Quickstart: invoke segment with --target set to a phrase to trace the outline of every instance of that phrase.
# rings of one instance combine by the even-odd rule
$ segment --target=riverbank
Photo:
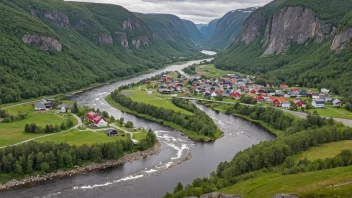
[[[202,136],[198,134],[195,134],[195,132],[190,131],[176,124],[159,119],[153,117],[148,115],[142,114],[140,114],[125,107],[121,105],[112,99],[111,95],[108,95],[105,99],[108,104],[115,108],[119,109],[120,111],[128,113],[136,116],[142,118],[159,123],[160,124],[170,127],[181,132],[189,138],[195,141],[200,142],[212,142],[219,138],[223,137],[223,133],[218,129],[217,128],[218,131],[214,134],[218,134],[215,137],[211,138],[212,137]]]
[[[255,120],[247,116],[241,115],[242,114],[231,113],[227,113],[225,109],[219,107],[215,107],[210,104],[209,102],[203,101],[197,101],[197,104],[200,104],[205,106],[217,112],[218,113],[220,112],[228,115],[232,115],[243,119],[255,124],[265,129],[271,134],[277,137],[282,136],[284,132],[285,131],[279,130],[274,128],[268,124],[260,120]]]
[[[73,169],[69,171],[58,171],[54,173],[48,173],[42,176],[38,175],[29,177],[24,179],[12,180],[4,184],[0,184],[0,191],[8,189],[15,187],[23,186],[48,180],[56,179],[80,174],[105,169],[118,166],[128,162],[130,162],[142,159],[151,155],[155,155],[161,153],[161,145],[158,141],[153,147],[148,149],[144,151],[138,151],[124,156],[118,160],[107,160],[103,162],[99,163],[91,163],[85,166]]]

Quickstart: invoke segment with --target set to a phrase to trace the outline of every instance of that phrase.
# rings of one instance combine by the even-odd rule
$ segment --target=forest
[[[146,24],[129,11],[119,6],[111,5],[67,2],[59,0],[5,0],[0,2],[0,50],[2,54],[0,58],[0,104],[20,101],[25,99],[70,92],[98,84],[119,79],[154,69],[158,69],[167,64],[180,61],[181,56],[183,61],[204,57],[185,40],[175,43],[161,39],[152,39],[153,30]],[[43,51],[40,46],[24,44],[22,37],[27,34],[45,36],[56,39],[62,44],[62,51]],[[122,28],[124,20],[134,20],[141,25],[141,29],[131,30]],[[140,38],[145,36],[149,37],[149,45],[141,45],[138,49],[132,44],[132,40]],[[130,44],[128,48],[121,46],[120,36],[116,35],[115,32],[125,33]],[[49,20],[47,14],[58,15],[68,20],[61,21]],[[112,44],[101,43],[101,35],[110,35]]]
[[[0,150],[0,175],[2,178],[6,178],[25,175],[32,175],[40,173],[47,173],[59,170],[71,169],[76,166],[84,165],[90,162],[101,162],[105,160],[117,160],[122,157],[127,153],[133,152],[137,150],[145,150],[152,147],[157,141],[155,134],[149,129],[146,139],[142,140],[138,146],[134,146],[131,139],[99,144],[77,146],[64,143],[57,144],[50,142],[41,143],[33,141],[26,143],[1,149]]]

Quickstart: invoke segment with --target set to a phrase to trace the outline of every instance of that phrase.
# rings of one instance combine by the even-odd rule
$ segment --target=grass
[[[55,110],[40,112],[34,111],[32,104],[25,104],[16,106],[6,109],[10,114],[15,115],[18,113],[28,113],[27,119],[12,122],[8,123],[0,123],[0,146],[5,146],[14,144],[31,138],[41,136],[45,134],[28,134],[24,133],[24,128],[26,124],[35,123],[39,126],[44,127],[46,124],[59,125],[63,122],[68,118],[72,119],[75,125],[77,124],[77,120],[70,116],[63,116],[67,114],[56,113],[58,112]]]
[[[147,132],[141,132],[139,133],[134,133],[133,135],[133,139],[135,139],[139,141],[139,142],[144,139],[146,138],[147,134]]]
[[[291,175],[282,175],[278,173],[270,173],[248,180],[239,183],[220,190],[220,192],[230,194],[239,194],[247,198],[254,197],[263,197],[261,198],[271,197],[276,194],[291,194],[306,195],[310,192],[316,193],[324,190],[326,194],[335,192],[336,193],[340,193],[345,197],[351,197],[352,195],[350,190],[352,187],[352,183],[345,183],[352,181],[352,166],[348,167],[344,167],[319,171],[308,172]],[[338,187],[333,187],[333,185],[342,185]],[[336,197],[339,194],[335,194]]]
[[[306,158],[311,161],[319,159],[323,159],[336,156],[336,155],[340,154],[342,150],[349,149],[347,150],[352,150],[352,140],[345,140],[347,141],[334,142],[322,145],[318,147],[314,147],[302,153],[297,156],[297,161],[302,159]]]
[[[70,131],[66,133],[57,134],[50,136],[36,139],[35,141],[42,142],[48,142],[46,141],[58,143],[64,142],[72,145],[76,145],[79,146],[84,144],[91,145],[97,143],[102,143],[114,141],[119,140],[124,140],[130,137],[127,135],[124,137],[118,136],[114,136],[110,137],[106,135],[105,131],[96,132],[88,131],[80,131],[76,129]]]
[[[350,112],[342,107],[338,108],[334,107],[331,105],[325,105],[325,108],[317,109],[312,109],[308,111],[312,113],[315,111],[317,111],[320,116],[332,117],[336,118],[351,119],[352,119],[352,112]]]
[[[215,68],[215,65],[213,64],[209,64],[207,65],[200,65],[196,67],[197,76],[198,75],[203,75],[207,77],[208,78],[221,77],[228,74],[238,73],[233,71],[228,71]]]
[[[155,106],[164,108],[172,110],[176,112],[180,112],[186,114],[191,115],[194,114],[184,109],[178,107],[171,102],[171,100],[163,98],[164,96],[159,97],[159,94],[156,94],[150,95],[146,92],[145,91],[141,91],[134,89],[132,90],[123,90],[122,93],[126,95],[134,101],[138,102],[142,102],[146,104],[154,105]]]

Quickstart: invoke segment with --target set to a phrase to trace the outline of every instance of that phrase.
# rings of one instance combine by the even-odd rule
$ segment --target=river
[[[14,189],[0,193],[0,197],[60,197],[64,198],[75,197],[126,197],[137,198],[162,197],[167,192],[171,192],[178,182],[189,184],[197,177],[205,177],[215,170],[218,164],[223,161],[232,159],[236,153],[262,141],[270,140],[275,137],[262,128],[243,119],[216,112],[203,106],[197,105],[210,116],[224,133],[225,136],[213,143],[197,143],[180,134],[181,133],[165,126],[136,117],[132,115],[123,113],[107,104],[104,98],[117,87],[144,79],[166,71],[179,71],[183,68],[203,60],[191,61],[178,65],[171,65],[161,70],[120,81],[96,88],[74,95],[74,99],[81,105],[93,107],[108,112],[116,118],[123,116],[126,121],[132,121],[136,127],[143,127],[155,131],[162,148],[160,154],[148,157],[144,159],[122,165],[108,170],[98,171],[66,178],[53,180]]]

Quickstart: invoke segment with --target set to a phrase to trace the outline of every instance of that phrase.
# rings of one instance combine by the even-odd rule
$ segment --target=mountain
[[[351,44],[352,32],[352,0],[323,1],[319,0],[312,0],[308,1],[300,0],[276,0],[254,11],[246,20],[242,28],[241,33],[232,46],[220,54],[215,62],[217,68],[228,69],[244,73],[255,73],[262,74],[260,79],[256,81],[264,84],[269,83],[276,84],[285,82],[290,85],[296,86],[322,88],[329,88],[333,93],[345,96],[350,96],[352,91],[352,78],[349,77],[352,75],[352,48]]]
[[[128,76],[151,69],[158,68],[167,63],[178,61],[180,57],[187,57],[199,54],[190,41],[181,37],[187,37],[186,29],[181,21],[182,34],[169,34],[167,38],[155,27],[150,25],[137,17],[132,13],[122,7],[114,5],[66,2],[59,0],[1,0],[0,5],[0,48],[2,53],[0,57],[0,103],[14,102],[23,99],[61,93],[84,88],[96,83],[100,83]],[[166,31],[173,32],[169,27],[165,25]]]
[[[209,39],[210,38],[214,35],[217,25],[219,19],[215,19],[213,20],[206,25],[200,28],[200,31],[205,38],[205,39]]]
[[[207,24],[195,24],[198,30],[200,31],[201,28],[207,26]]]
[[[228,12],[221,18],[219,20],[217,24],[216,29],[214,34],[209,40],[206,44],[206,48],[208,48],[216,50],[223,50],[229,47],[235,40],[240,33],[241,31],[242,26],[246,19],[256,8],[248,8],[246,9],[240,9]]]
[[[163,39],[170,45],[180,50],[193,51],[195,47],[191,41],[191,37],[183,21],[178,17],[174,15],[166,14],[149,14],[135,13],[136,16],[142,20],[152,28],[155,32],[157,34]]]
[[[188,32],[188,34],[191,40],[194,44],[198,44],[205,39],[204,38],[204,37],[200,32],[197,27],[192,21],[186,20],[182,20],[184,24],[185,25]]]

